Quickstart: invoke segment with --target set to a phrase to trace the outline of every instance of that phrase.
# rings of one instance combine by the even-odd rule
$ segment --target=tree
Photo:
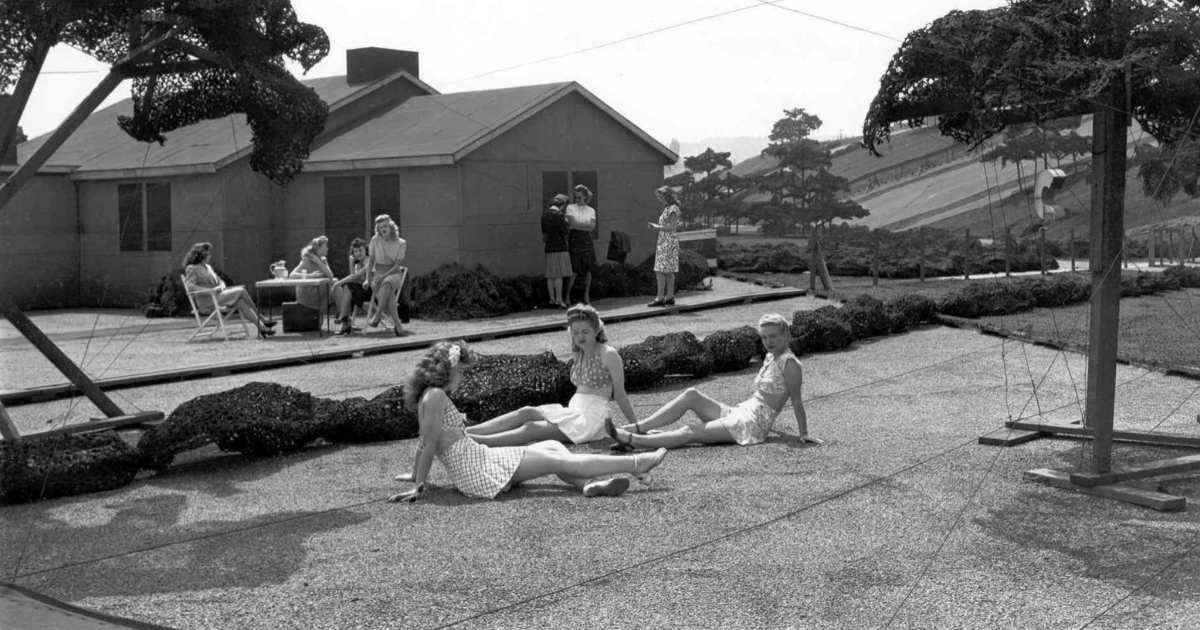
[[[719,184],[713,176],[715,172],[731,168],[730,152],[717,152],[710,147],[698,155],[685,158],[684,165],[687,170],[696,175],[703,173],[703,177],[697,177],[694,183],[687,192],[694,204],[692,212],[707,219],[707,225],[711,226],[713,211],[723,197],[723,192]]]
[[[284,58],[292,58],[307,71],[327,54],[330,43],[322,28],[298,21],[289,0],[244,0],[236,3],[216,0],[8,0],[0,5],[0,91],[13,90],[9,108],[0,113],[0,151],[7,148],[50,48],[65,43],[111,65],[111,72],[77,110],[80,122],[124,79],[133,78],[133,115],[120,117],[119,126],[136,140],[163,143],[167,132],[206,119],[244,112],[253,133],[252,168],[279,183],[289,182],[302,167],[311,142],[323,129],[328,109],[312,89],[301,85],[284,67]],[[65,124],[47,143],[43,161],[74,129]],[[23,182],[14,176],[0,192],[0,207]],[[41,165],[32,157],[25,166],[35,171]]]

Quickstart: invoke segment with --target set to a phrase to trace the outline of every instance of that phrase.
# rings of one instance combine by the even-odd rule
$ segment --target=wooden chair
[[[220,332],[225,340],[229,339],[232,325],[236,322],[241,322],[243,336],[249,337],[248,322],[239,311],[235,311],[227,307],[219,307],[216,302],[221,290],[216,288],[189,288],[186,277],[181,274],[180,278],[197,324],[197,330],[187,339],[188,343],[197,337],[211,336]],[[202,315],[196,301],[197,295],[206,295],[214,306],[212,311],[202,319]]]

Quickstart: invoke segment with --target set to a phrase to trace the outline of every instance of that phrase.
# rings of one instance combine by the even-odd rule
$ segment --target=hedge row
[[[177,454],[212,443],[224,451],[263,457],[303,449],[320,438],[333,443],[359,443],[411,438],[417,434],[417,417],[403,405],[404,386],[393,387],[371,399],[326,400],[280,384],[256,382],[228,391],[197,397],[177,407],[165,422],[145,433],[135,449],[111,432],[0,444],[0,503],[12,503],[112,489],[130,483],[140,469],[166,471]],[[790,348],[798,355],[842,349],[863,338],[900,333],[935,320],[936,313],[967,317],[1012,313],[1035,307],[1055,307],[1087,301],[1091,289],[1085,280],[1071,275],[1009,282],[973,283],[937,302],[927,297],[909,294],[887,302],[868,296],[857,296],[841,305],[793,313]],[[657,386],[670,377],[700,378],[715,372],[739,371],[766,353],[754,327],[744,326],[712,333],[701,341],[688,331],[655,336],[619,349],[625,365],[627,390],[641,391]],[[462,385],[451,397],[471,421],[478,422],[527,405],[567,402],[573,389],[569,379],[570,366],[549,353],[487,356],[465,373]],[[1187,269],[1163,274],[1142,273],[1123,281],[1123,293],[1134,295],[1200,284],[1200,273]]]

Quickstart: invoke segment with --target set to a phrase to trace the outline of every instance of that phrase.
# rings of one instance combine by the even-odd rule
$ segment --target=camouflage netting
[[[852,327],[840,313],[840,309],[827,305],[815,311],[798,311],[794,312],[791,332],[793,337],[789,347],[797,355],[842,349],[850,345],[854,340]]]
[[[325,424],[331,428],[323,437],[331,443],[364,443],[414,438],[418,435],[418,422],[416,413],[407,409],[404,400],[404,386],[394,386],[369,400],[359,397],[340,400],[318,399],[315,413],[329,417]]]
[[[753,358],[765,356],[765,350],[757,329],[751,326],[743,326],[736,329],[716,331],[704,338],[703,344],[707,352],[712,356],[713,364],[713,370],[717,372],[726,372],[744,369]]]
[[[660,383],[666,375],[666,363],[660,354],[644,344],[639,343],[629,345],[619,348],[618,352],[622,359],[624,370],[626,391],[633,392],[646,390]]]
[[[451,396],[458,409],[467,416],[469,424],[476,424],[522,407],[556,403],[566,405],[575,390],[570,382],[568,365],[557,359],[552,352],[547,351],[536,355],[482,355],[479,361],[464,372],[464,377],[459,387]]]
[[[890,334],[899,334],[928,323],[935,322],[936,302],[927,296],[908,294],[886,303],[885,308]]]
[[[332,419],[315,413],[316,400],[310,393],[275,383],[253,382],[229,391],[200,396],[184,403],[169,415],[165,422],[143,434],[138,446],[144,455],[147,467],[160,471],[166,470],[176,454],[214,443],[223,451],[265,456],[299,450],[330,431]]]
[[[861,295],[853,298],[844,304],[840,312],[850,326],[855,339],[864,339],[889,333],[889,323],[883,302],[873,297]]]
[[[658,336],[652,336],[641,342],[650,351],[658,354],[664,362],[664,375],[685,375],[694,378],[702,378],[713,372],[713,358],[706,348],[691,332],[684,331]]]
[[[0,442],[0,504],[9,504],[109,490],[127,485],[134,479],[142,464],[141,455],[113,431],[100,432],[35,439],[25,439],[18,443]]]

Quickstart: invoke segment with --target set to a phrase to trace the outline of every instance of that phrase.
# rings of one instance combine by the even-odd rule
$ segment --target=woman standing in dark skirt
[[[586,186],[578,185],[574,189],[574,203],[566,207],[566,214],[570,229],[568,244],[571,265],[574,275],[567,283],[565,297],[569,302],[576,279],[582,279],[583,286],[581,303],[590,304],[590,289],[592,278],[592,270],[595,265],[595,254],[592,234],[596,227],[596,210],[587,204],[592,198],[592,193]]]
[[[563,280],[573,275],[568,245],[568,234],[570,230],[564,208],[569,201],[566,195],[560,193],[554,197],[553,202],[542,215],[541,227],[544,241],[544,249],[546,262],[545,273],[550,305],[567,308],[568,304],[563,300]]]

